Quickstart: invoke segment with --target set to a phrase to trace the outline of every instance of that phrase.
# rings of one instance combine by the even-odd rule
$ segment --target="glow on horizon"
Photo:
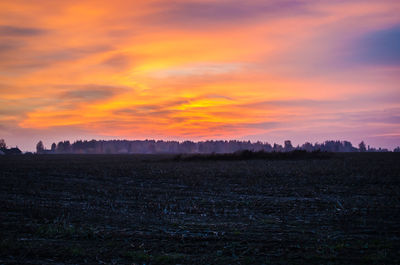
[[[400,145],[400,16],[400,3],[396,1],[287,1],[187,0],[167,1],[163,0],[141,1],[38,1],[17,0],[0,2],[0,138],[4,138],[9,145],[18,145],[25,150],[32,150],[38,140],[43,140],[48,147],[52,141],[84,139],[166,139],[185,140],[232,139],[275,142],[291,139],[295,144],[328,140],[349,140],[356,144],[362,140],[371,145],[390,148]]]

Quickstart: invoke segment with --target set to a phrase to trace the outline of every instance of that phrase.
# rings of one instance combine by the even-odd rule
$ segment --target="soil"
[[[223,160],[178,160],[166,155],[25,155],[0,157],[0,264],[400,264],[400,153],[351,153],[333,155],[326,159],[258,159],[229,161]]]

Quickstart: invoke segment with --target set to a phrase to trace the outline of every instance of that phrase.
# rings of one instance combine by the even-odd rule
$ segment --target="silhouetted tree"
[[[304,150],[308,152],[312,152],[314,149],[313,145],[311,143],[307,142],[303,144],[300,149]]]
[[[273,150],[275,152],[279,152],[283,151],[283,147],[281,145],[274,143]]]
[[[56,151],[56,143],[52,143],[51,147],[51,151],[54,152]]]
[[[61,141],[57,144],[57,148],[56,149],[58,153],[71,153],[72,150],[71,145],[69,141]],[[80,142],[82,142],[81,140]]]
[[[36,146],[36,149],[38,154],[43,153],[44,149],[44,146],[42,141],[39,141]]]
[[[292,151],[293,149],[293,148],[292,144],[290,140],[286,140],[285,142],[284,140],[284,151],[289,152],[287,151]]]
[[[7,147],[4,139],[0,139],[0,151],[2,149],[6,149]]]
[[[359,145],[359,151],[362,152],[366,152],[366,146],[363,140]]]

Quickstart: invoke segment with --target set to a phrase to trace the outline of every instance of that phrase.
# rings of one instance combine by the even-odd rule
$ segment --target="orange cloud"
[[[199,1],[78,1],[56,2],[47,0],[31,1],[16,0],[0,2],[0,124],[0,132],[9,135],[9,130],[23,130],[29,138],[29,130],[54,130],[58,128],[73,128],[97,137],[189,139],[234,138],[259,137],[263,140],[278,139],[277,133],[294,140],[299,133],[312,133],[317,139],[324,134],[335,139],[324,127],[331,125],[338,138],[347,133],[351,139],[358,140],[355,133],[364,122],[366,138],[380,139],[376,135],[396,135],[400,127],[392,122],[399,114],[399,89],[400,63],[375,65],[354,59],[365,35],[400,25],[398,1],[365,2],[355,1],[337,2],[315,1]],[[391,110],[383,124],[369,123],[364,120],[372,119],[371,112],[381,113],[383,119],[385,107]],[[358,113],[357,119],[349,120],[344,117],[344,113]],[[393,144],[400,139],[394,137]]]

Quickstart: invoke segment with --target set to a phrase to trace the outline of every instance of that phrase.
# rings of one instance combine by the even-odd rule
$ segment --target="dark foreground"
[[[161,156],[75,155],[4,156],[0,158],[0,264],[230,264],[400,264],[400,155],[395,153],[380,153],[366,154],[336,154],[329,159],[297,159],[218,161],[204,160],[198,161],[167,160]]]

